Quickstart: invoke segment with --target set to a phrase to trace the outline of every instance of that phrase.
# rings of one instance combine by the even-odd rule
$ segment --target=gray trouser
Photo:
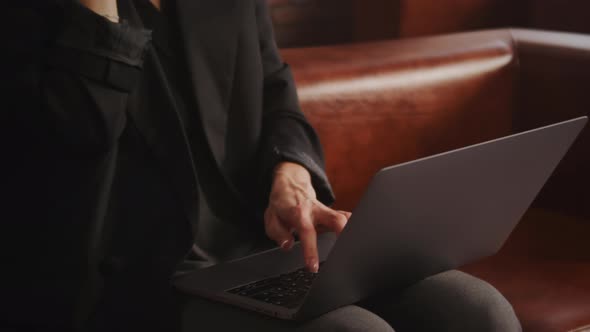
[[[522,331],[520,324],[511,306],[503,296],[491,285],[479,279],[458,271],[450,271],[426,279],[398,294],[380,294],[361,303],[344,307],[325,314],[313,320],[300,324],[273,319],[222,304],[196,298],[189,299],[184,307],[182,320],[183,332],[204,331],[305,331],[313,332],[348,331],[352,332],[411,331],[474,331],[483,332],[490,331],[505,332]]]

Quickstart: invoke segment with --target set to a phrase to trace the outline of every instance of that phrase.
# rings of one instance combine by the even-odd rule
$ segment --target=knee
[[[385,315],[389,315],[394,327],[402,331],[469,331],[492,332],[521,332],[520,324],[510,303],[489,283],[459,271],[449,271],[428,278],[405,290],[397,299],[392,306],[385,306]]]
[[[305,325],[302,331],[343,332],[394,332],[393,328],[381,318],[372,312],[357,306],[346,306],[325,314]]]
[[[517,332],[522,331],[521,326],[512,306],[501,293],[492,286],[487,283],[481,287],[482,299],[479,307],[474,309],[479,311],[473,316],[480,317],[480,327],[479,331],[494,331]]]
[[[520,323],[514,311],[512,306],[502,294],[494,287],[490,284],[482,280],[458,271],[450,271],[447,276],[448,287],[450,292],[455,294],[455,302],[450,306],[456,306],[455,311],[457,314],[463,312],[463,321],[456,320],[457,325],[464,327],[456,329],[457,331],[508,332],[515,332],[522,331]]]

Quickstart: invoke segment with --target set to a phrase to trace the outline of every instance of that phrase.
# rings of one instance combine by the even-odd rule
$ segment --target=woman
[[[15,6],[13,29],[23,34],[15,45],[14,104],[16,118],[13,135],[19,138],[18,159],[12,180],[18,226],[12,232],[11,251],[36,260],[16,259],[8,266],[19,272],[7,293],[13,304],[1,320],[13,326],[60,330],[117,331],[175,331],[243,329],[261,331],[392,331],[392,326],[401,330],[519,331],[520,327],[511,307],[497,291],[482,281],[455,271],[432,277],[398,294],[383,294],[361,304],[341,308],[302,325],[268,319],[219,304],[174,293],[169,281],[172,275],[188,269],[205,267],[268,247],[269,240],[289,251],[296,233],[301,240],[308,270],[318,271],[316,236],[319,231],[341,231],[351,213],[329,209],[334,197],[323,168],[323,156],[317,136],[300,111],[289,67],[281,61],[273,38],[266,0],[80,0],[76,1],[36,1]]]

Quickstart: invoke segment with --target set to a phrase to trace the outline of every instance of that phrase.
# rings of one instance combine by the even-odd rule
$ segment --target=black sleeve
[[[266,180],[266,188],[269,188],[274,167],[281,161],[288,161],[297,163],[303,166],[310,172],[313,186],[317,194],[318,199],[325,204],[332,204],[334,200],[334,195],[325,172],[323,153],[317,134],[311,126],[300,109],[294,81],[289,66],[282,61],[273,35],[272,25],[265,0],[256,0],[256,9],[260,44],[264,73],[264,108],[263,131],[263,153],[264,165],[262,178]]]
[[[75,0],[61,5],[30,6],[26,8],[15,8],[12,14],[16,16],[18,38],[9,46],[17,56],[27,60],[15,61],[18,65],[14,73],[15,89],[13,110],[18,116],[15,125],[28,129],[21,132],[26,135],[32,131],[38,132],[39,139],[55,142],[57,148],[74,152],[89,153],[108,150],[117,140],[125,125],[125,108],[128,95],[135,86],[141,73],[143,54],[150,39],[150,32],[132,27],[125,22],[114,23],[88,9]],[[49,30],[54,30],[53,34],[43,40],[39,36],[47,35]],[[47,18],[47,13],[52,11],[53,18]]]

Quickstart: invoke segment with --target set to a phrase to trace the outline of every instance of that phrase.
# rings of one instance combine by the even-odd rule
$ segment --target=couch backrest
[[[514,49],[509,31],[492,31],[487,32],[440,37],[305,49],[293,49],[282,52],[285,58],[293,67],[304,112],[318,131],[326,152],[327,170],[337,196],[337,206],[346,210],[354,207],[373,174],[383,167],[511,134],[516,86],[516,65]]]
[[[283,50],[283,56],[293,69],[298,86],[302,108],[320,135],[326,154],[327,170],[337,195],[337,207],[347,209],[354,207],[373,174],[380,168],[488,140],[588,113],[590,98],[585,98],[590,82],[590,37],[562,34],[504,29],[413,39],[301,49]],[[542,193],[537,203],[543,206],[590,216],[590,172],[578,168],[590,169],[589,153],[585,153],[590,147],[589,130],[585,130],[581,138]],[[567,37],[577,37],[567,43]]]

